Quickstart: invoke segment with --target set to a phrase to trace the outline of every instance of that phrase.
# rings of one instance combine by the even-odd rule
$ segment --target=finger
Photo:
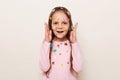
[[[44,22],[45,32],[47,32],[47,24],[45,23]]]
[[[45,28],[45,35],[47,39],[49,32],[47,23],[44,24]]]
[[[76,31],[78,26],[78,23],[76,23],[73,30]]]
[[[46,29],[49,30],[49,27],[47,23],[45,23]]]
[[[49,35],[51,41],[52,38],[52,31],[51,29],[49,33],[51,33]]]
[[[50,35],[52,35],[52,31],[50,29],[49,34]]]
[[[73,38],[77,37],[76,36],[75,30],[72,34]]]
[[[73,31],[71,31],[70,34],[70,40],[72,40],[73,35]]]
[[[44,24],[45,28],[45,33],[48,33],[49,29],[49,28],[47,23]]]

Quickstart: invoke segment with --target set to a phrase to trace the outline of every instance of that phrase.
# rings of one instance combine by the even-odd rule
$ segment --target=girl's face
[[[52,17],[52,28],[53,32],[57,38],[61,39],[66,37],[67,33],[69,29],[70,24],[69,21],[68,17],[66,15],[63,11],[58,11],[54,13]]]

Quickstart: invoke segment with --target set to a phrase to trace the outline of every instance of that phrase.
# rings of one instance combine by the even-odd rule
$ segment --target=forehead
[[[68,18],[66,14],[65,15],[64,11],[60,10],[61,11],[56,11],[52,16],[52,18],[55,18],[53,19],[58,18],[64,18],[62,17],[67,18]]]

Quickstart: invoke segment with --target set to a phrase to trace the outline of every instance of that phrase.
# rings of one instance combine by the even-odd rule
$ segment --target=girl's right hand
[[[45,28],[45,41],[50,42],[52,39],[52,32],[49,28],[49,27],[47,23],[44,24]]]

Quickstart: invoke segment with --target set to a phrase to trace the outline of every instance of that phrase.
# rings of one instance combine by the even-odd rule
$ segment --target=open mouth
[[[57,31],[57,33],[63,33],[65,31]]]

